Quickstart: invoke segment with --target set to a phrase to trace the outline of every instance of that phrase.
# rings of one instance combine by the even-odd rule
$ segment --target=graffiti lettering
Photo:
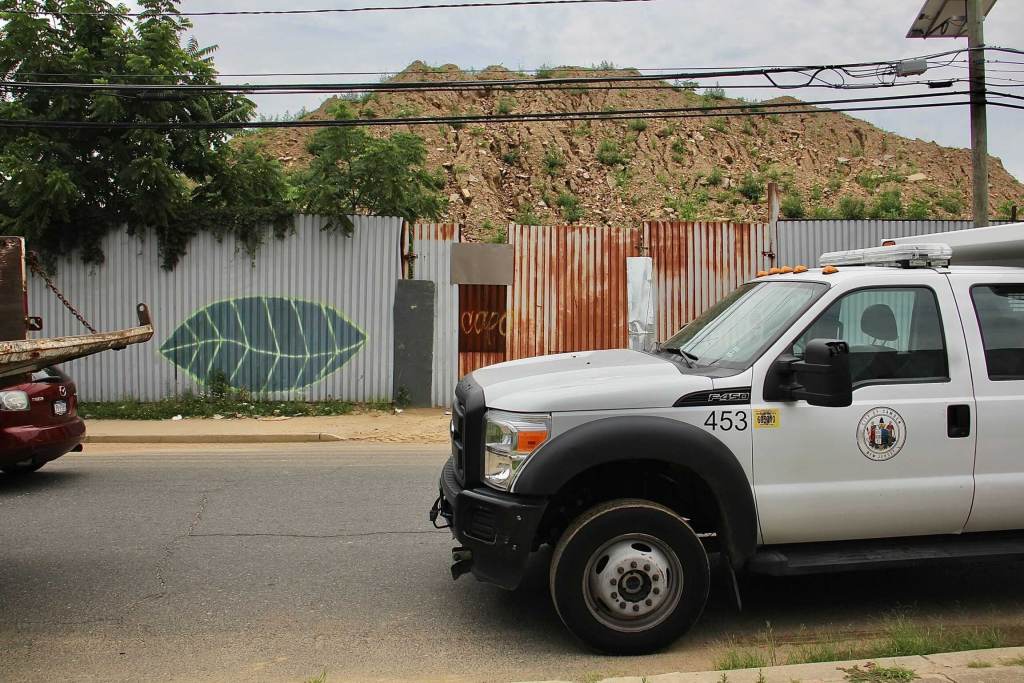
[[[503,337],[507,336],[507,313],[495,311],[464,311],[460,317],[461,332],[465,335],[481,335],[496,332]]]

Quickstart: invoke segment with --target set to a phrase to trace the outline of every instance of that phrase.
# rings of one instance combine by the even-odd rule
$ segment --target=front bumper
[[[449,460],[444,466],[440,480],[440,495],[431,513],[431,519],[443,518],[448,522],[454,538],[469,552],[469,569],[478,580],[496,585],[509,590],[516,588],[522,579],[529,556],[535,547],[536,532],[548,503],[544,500],[505,494],[485,488],[462,488],[456,479],[453,462]],[[460,557],[466,558],[466,553],[460,553]]]
[[[58,424],[41,426],[28,425],[22,426],[11,426],[0,428],[0,466],[6,466],[30,460],[39,463],[51,461],[78,447],[81,443],[86,432],[85,424],[79,417]]]

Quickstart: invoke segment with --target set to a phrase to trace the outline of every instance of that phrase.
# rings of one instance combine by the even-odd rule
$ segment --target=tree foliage
[[[446,208],[446,201],[440,193],[444,186],[444,177],[430,172],[425,166],[427,154],[423,139],[413,134],[401,132],[382,138],[373,138],[362,127],[342,126],[321,129],[311,137],[308,148],[313,158],[307,170],[298,172],[293,179],[296,189],[296,202],[300,211],[322,215],[329,219],[328,228],[340,228],[349,233],[353,227],[349,214],[363,210],[380,215],[399,216],[411,222],[421,218],[438,219]],[[337,101],[328,109],[335,120],[354,120],[355,116],[343,101]]]
[[[87,262],[102,262],[101,239],[110,231],[125,226],[133,232],[153,232],[158,239],[165,267],[171,267],[184,252],[191,235],[212,227],[238,235],[246,245],[258,244],[269,224],[284,230],[289,218],[283,174],[275,162],[246,147],[230,144],[232,130],[3,129],[0,133],[0,231],[25,235],[34,247],[51,256],[79,251]],[[200,47],[194,39],[182,42],[192,24],[181,16],[154,16],[158,13],[177,13],[177,0],[146,0],[140,3],[145,13],[136,20],[117,15],[87,16],[71,13],[126,11],[103,0],[0,0],[0,74],[1,78],[28,81],[176,85],[214,83],[216,74],[211,57],[215,47]],[[184,93],[177,91],[132,94],[98,91],[86,93],[61,90],[10,91],[0,101],[0,118],[108,122],[247,122],[253,117],[255,105],[244,97],[227,93]],[[67,11],[52,17],[2,13],[9,9]]]

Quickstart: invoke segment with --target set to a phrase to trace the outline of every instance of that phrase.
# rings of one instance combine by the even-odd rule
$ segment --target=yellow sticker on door
[[[753,413],[753,425],[755,429],[770,429],[779,428],[781,419],[779,409],[756,409],[752,411]]]

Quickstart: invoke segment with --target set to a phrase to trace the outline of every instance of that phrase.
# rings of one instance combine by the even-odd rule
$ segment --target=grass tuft
[[[863,669],[859,666],[855,666],[848,669],[841,669],[845,674],[846,680],[852,683],[884,683],[892,681],[911,681],[919,678],[913,670],[899,666],[887,667],[879,666],[873,662],[866,663]]]

